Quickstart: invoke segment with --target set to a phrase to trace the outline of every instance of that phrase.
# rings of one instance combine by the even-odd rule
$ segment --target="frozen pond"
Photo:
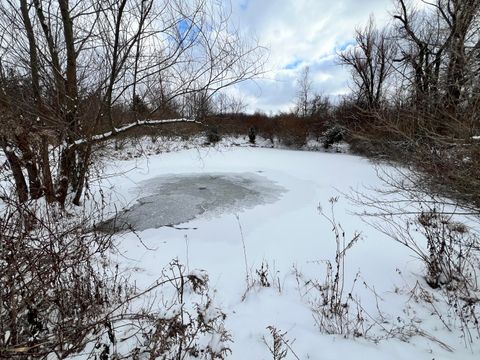
[[[113,232],[117,231],[132,230],[141,231],[151,228],[158,228],[164,226],[172,226],[184,223],[201,216],[213,216],[225,213],[233,213],[259,205],[276,202],[286,190],[274,182],[263,176],[253,173],[203,173],[201,174],[167,175],[150,179],[139,184],[138,189],[141,196],[131,208],[122,211],[114,218],[107,221],[100,225],[100,229]]]

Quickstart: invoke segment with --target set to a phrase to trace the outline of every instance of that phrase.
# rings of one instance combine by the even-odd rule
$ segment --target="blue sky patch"
[[[177,29],[181,37],[184,37],[188,31],[191,25],[191,23],[189,19],[182,19],[184,20],[180,20],[177,25]]]
[[[336,47],[337,51],[342,51],[346,50],[349,46],[357,44],[355,43],[357,42],[353,39],[351,39],[341,44]]]
[[[284,69],[289,70],[293,70],[297,68],[303,61],[299,59],[296,59],[296,60],[288,64],[284,67]]]
[[[195,40],[200,30],[199,29],[196,24],[192,24],[192,20],[186,18],[185,19],[179,20],[177,24],[177,30],[179,35],[182,40],[182,42],[187,42],[193,43]]]
[[[246,11],[248,7],[250,0],[243,0],[240,4],[240,9],[244,11]]]

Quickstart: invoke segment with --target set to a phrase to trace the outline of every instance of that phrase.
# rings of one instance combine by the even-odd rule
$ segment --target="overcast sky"
[[[292,108],[296,90],[296,80],[303,67],[309,66],[315,90],[328,95],[337,96],[348,92],[348,71],[336,64],[336,52],[352,44],[355,26],[366,24],[370,14],[374,14],[378,25],[390,20],[389,13],[392,6],[391,0],[232,0],[233,19],[243,32],[257,37],[261,43],[270,49],[270,56],[267,65],[268,72],[263,80],[257,80],[255,84],[246,82],[233,91],[243,97],[248,106],[249,113],[258,110],[268,113],[288,110]]]

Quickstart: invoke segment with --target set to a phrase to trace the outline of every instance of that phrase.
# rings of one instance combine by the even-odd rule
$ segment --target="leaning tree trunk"
[[[21,163],[18,157],[10,147],[6,143],[5,139],[2,139],[2,148],[4,152],[11,169],[15,184],[17,196],[20,203],[24,203],[24,202],[28,201],[28,189],[26,181],[24,175],[22,171]]]

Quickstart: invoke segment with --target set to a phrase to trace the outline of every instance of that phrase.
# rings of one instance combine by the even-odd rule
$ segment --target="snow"
[[[109,161],[105,166],[107,175],[100,181],[108,200],[108,210],[112,213],[117,209],[130,208],[146,193],[157,193],[151,179],[203,179],[207,176],[223,174],[227,177],[256,174],[275,186],[285,189],[274,201],[260,201],[244,206],[230,207],[224,211],[211,211],[208,216],[190,216],[180,225],[173,227],[142,226],[136,233],[126,232],[115,235],[120,253],[115,259],[139,286],[147,287],[159,276],[162,268],[175,258],[187,266],[191,274],[208,274],[215,302],[227,315],[226,326],[233,338],[231,359],[272,359],[264,340],[271,336],[266,327],[273,326],[283,332],[293,350],[302,359],[321,359],[358,358],[373,359],[477,359],[480,348],[479,342],[466,346],[459,330],[447,331],[428,305],[413,299],[412,292],[417,283],[422,283],[423,265],[411,252],[365,224],[355,213],[358,209],[342,195],[350,190],[382,185],[372,164],[365,159],[347,154],[312,152],[246,147],[220,147],[189,149],[126,160]],[[329,216],[329,199],[336,196],[340,198],[334,208],[335,218],[345,231],[347,242],[359,231],[362,239],[349,250],[345,260],[345,289],[351,290],[356,274],[360,272],[360,278],[352,292],[369,314],[375,315],[378,306],[385,318],[384,327],[415,324],[425,334],[402,341],[394,337],[377,342],[366,339],[322,334],[315,325],[311,309],[316,295],[301,279],[325,279],[325,260],[334,261],[336,245],[330,222],[319,214],[319,204]],[[271,287],[261,287],[256,271],[263,265]],[[155,204],[160,210],[166,200],[160,196]],[[211,338],[211,346],[218,346],[219,339]],[[447,351],[439,342],[446,344],[455,351]],[[376,335],[382,337],[382,332],[375,326]],[[179,195],[178,202],[189,200]]]
[[[362,190],[384,186],[377,175],[377,168],[366,159],[343,153],[348,149],[342,144],[334,148],[332,153],[280,149],[268,140],[258,139],[256,146],[250,146],[246,139],[224,138],[216,147],[202,147],[205,139],[195,138],[182,142],[177,139],[139,142],[134,149],[130,144],[118,151],[106,147],[111,156],[103,159],[104,173],[97,183],[89,184],[94,193],[100,186],[107,205],[107,218],[124,209],[136,210],[147,198],[150,208],[135,215],[141,223],[134,233],[125,231],[114,235],[118,252],[113,255],[122,270],[139,288],[147,288],[153,284],[171,260],[177,258],[186,266],[187,274],[209,282],[215,304],[203,310],[206,321],[217,317],[221,309],[226,315],[225,329],[231,333],[233,342],[224,344],[216,332],[206,341],[213,350],[228,346],[232,349],[231,359],[273,359],[265,342],[272,342],[269,326],[279,329],[299,359],[337,359],[341,358],[390,359],[477,359],[480,352],[478,337],[470,344],[465,340],[457,320],[439,292],[432,291],[432,305],[424,301],[419,285],[425,286],[423,263],[407,249],[366,224],[356,214],[362,211],[344,196],[353,189]],[[311,286],[314,281],[323,282],[326,272],[326,261],[335,262],[336,243],[331,223],[319,213],[319,207],[330,217],[331,197],[339,197],[334,209],[335,218],[345,232],[347,242],[360,232],[360,239],[347,253],[345,260],[345,294],[351,292],[364,309],[364,316],[379,319],[379,309],[384,319],[378,324],[373,323],[368,338],[322,334],[315,323],[312,309],[321,297]],[[179,306],[164,307],[160,301],[158,312],[166,318],[173,317],[179,310]],[[388,336],[382,327],[388,330],[402,328],[412,337]],[[310,140],[304,149],[313,150],[322,148],[319,142]],[[434,311],[433,304],[453,331],[447,330]],[[260,273],[264,274],[271,287],[262,287]],[[295,358],[290,350],[287,359]]]
[[[180,118],[174,118],[176,119],[152,120],[139,120],[134,123],[128,124],[118,128],[115,128],[115,131],[110,131],[90,137],[91,138],[80,139],[74,142],[74,145],[79,145],[84,144],[90,141],[96,141],[103,140],[107,139],[112,136],[114,132],[117,133],[121,133],[138,126],[149,125],[153,126],[154,125],[158,125],[176,123],[184,123],[186,122],[191,123],[202,124],[202,123],[192,119]]]

